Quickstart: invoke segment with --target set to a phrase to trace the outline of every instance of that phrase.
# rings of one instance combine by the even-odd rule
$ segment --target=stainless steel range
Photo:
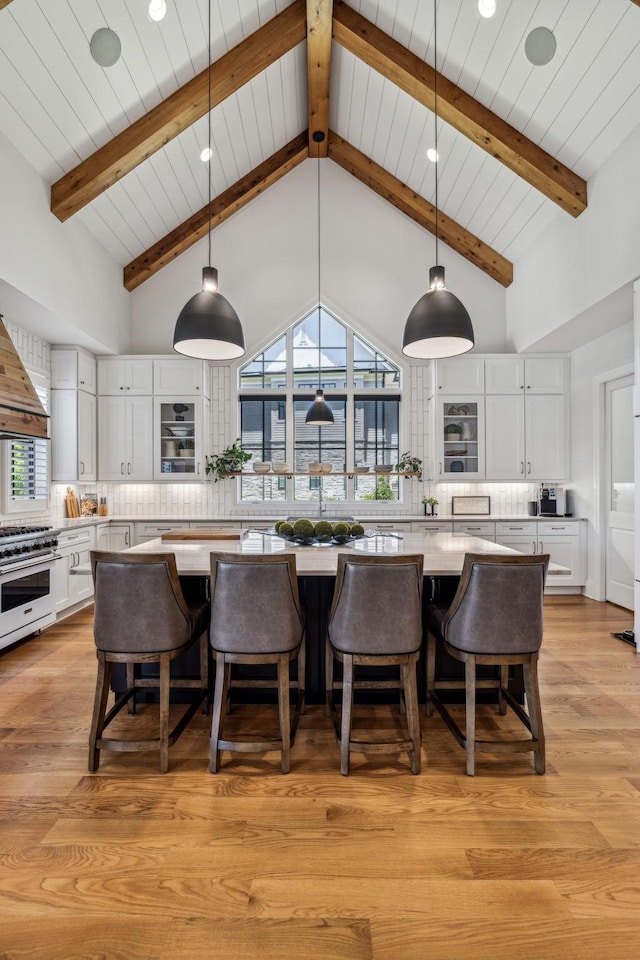
[[[55,621],[55,579],[53,574],[56,555],[57,538],[49,526],[0,526],[0,649],[5,647],[39,630]]]

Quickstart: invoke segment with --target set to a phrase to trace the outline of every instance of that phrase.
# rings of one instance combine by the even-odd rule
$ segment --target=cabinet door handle
[[[531,462],[529,461],[527,461],[527,474],[530,474],[531,472]]]
[[[532,543],[532,554],[535,554],[536,552],[536,543],[534,540]]]
[[[129,546],[129,532],[127,531],[125,531],[125,536],[124,541],[126,546]]]
[[[130,386],[128,386],[127,385],[126,390],[130,390]]]
[[[121,474],[124,475],[124,462],[121,462]]]
[[[127,474],[130,475],[131,473],[131,464],[129,461],[127,464]]]
[[[521,391],[522,390],[524,390],[524,386],[522,383],[520,386]]]
[[[122,386],[119,387],[120,390],[124,390],[124,387]]]
[[[527,385],[527,389],[529,390],[531,389],[531,385],[529,385],[531,384]]]
[[[442,462],[440,462],[439,465],[439,473],[441,474],[443,473],[442,466]]]
[[[522,475],[524,472],[524,461],[520,461],[520,471],[519,471]]]
[[[544,548],[543,541],[540,541],[539,544],[539,551],[540,553],[544,553]]]
[[[197,470],[198,476],[201,472],[201,465],[199,461],[197,464]]]
[[[80,461],[80,471],[81,475],[83,475],[85,471],[84,461]]]

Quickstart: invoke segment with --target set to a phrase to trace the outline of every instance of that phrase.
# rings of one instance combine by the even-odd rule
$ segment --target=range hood
[[[48,417],[10,337],[0,316],[0,439],[47,439],[48,435],[47,421]]]

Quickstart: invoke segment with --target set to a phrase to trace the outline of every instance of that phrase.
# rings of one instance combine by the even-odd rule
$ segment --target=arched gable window
[[[296,500],[301,501],[398,499],[398,478],[353,471],[383,465],[394,466],[399,458],[400,392],[400,369],[333,315],[320,306],[290,328],[287,332],[241,367],[239,374],[240,433],[243,446],[253,454],[253,460],[290,464],[291,474],[251,475],[240,480],[241,500],[246,501]],[[305,424],[306,413],[320,386],[334,415],[334,424],[320,427]],[[309,475],[310,463],[331,464],[331,474]]]

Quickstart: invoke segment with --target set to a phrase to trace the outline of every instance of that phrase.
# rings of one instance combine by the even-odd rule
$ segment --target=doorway
[[[634,455],[633,376],[629,375],[607,381],[605,387],[605,599],[628,609],[634,609]]]

